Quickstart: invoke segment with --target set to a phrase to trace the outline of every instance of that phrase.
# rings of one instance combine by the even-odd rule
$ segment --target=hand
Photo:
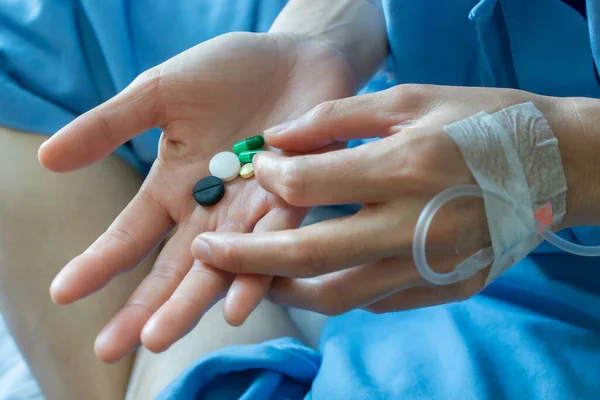
[[[233,279],[233,275],[193,261],[189,248],[196,234],[207,231],[248,232],[295,228],[307,210],[292,206],[262,189],[255,180],[238,179],[228,184],[225,197],[216,207],[204,208],[197,205],[191,195],[195,183],[208,174],[208,162],[215,153],[232,148],[232,144],[266,128],[296,117],[322,101],[351,95],[355,89],[352,75],[340,54],[315,40],[305,40],[285,34],[234,33],[225,35],[199,45],[144,73],[119,95],[83,115],[55,135],[41,147],[39,155],[41,163],[51,170],[65,172],[84,167],[107,156],[121,144],[148,129],[158,125],[163,131],[156,161],[138,194],[102,236],[83,253],[65,266],[52,284],[51,295],[57,303],[71,303],[100,289],[117,275],[134,268],[155,249],[175,226],[176,231],[161,250],[152,270],[119,313],[109,322],[96,341],[96,352],[105,362],[116,361],[136,348],[141,342],[152,351],[163,351],[190,330],[208,308],[225,295]],[[268,290],[271,278],[242,275],[237,278],[230,291],[230,301],[225,306],[225,314],[230,323],[240,325]]]
[[[364,207],[356,215],[327,221],[298,229],[269,233],[236,234],[202,233],[192,245],[192,253],[196,259],[235,273],[254,273],[276,275],[271,291],[273,301],[334,316],[357,307],[379,312],[409,309],[465,299],[480,291],[486,280],[488,267],[468,280],[447,286],[433,287],[423,280],[413,264],[412,247],[414,227],[422,210],[432,197],[449,187],[475,182],[455,143],[443,130],[443,126],[483,111],[490,113],[514,104],[532,101],[546,116],[559,141],[570,189],[566,223],[576,223],[581,204],[579,175],[586,170],[585,143],[575,128],[577,123],[567,102],[514,90],[409,86],[399,86],[383,92],[324,103],[293,123],[269,134],[267,140],[274,147],[296,152],[313,152],[334,142],[373,136],[384,138],[355,148],[318,154],[289,157],[265,153],[254,159],[256,179],[268,191],[299,207],[348,203],[363,203]],[[483,203],[480,199],[466,198],[446,204],[436,216],[429,231],[427,245],[428,262],[439,272],[448,272],[464,259],[490,243]],[[572,154],[583,156],[578,160]]]

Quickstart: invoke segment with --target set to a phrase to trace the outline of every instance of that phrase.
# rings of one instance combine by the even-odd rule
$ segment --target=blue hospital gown
[[[225,398],[260,399],[593,399],[600,398],[600,261],[565,254],[544,243],[535,252],[500,277],[477,296],[465,302],[385,315],[354,311],[328,320],[318,350],[311,349],[287,337],[255,345],[225,348],[199,359],[158,396],[162,399]],[[88,109],[113,96],[142,71],[202,41],[230,30],[266,31],[285,2],[281,0],[264,1],[156,0],[151,1],[98,0],[0,0],[0,125],[49,135]],[[363,91],[374,91],[404,82],[452,85],[510,87],[548,95],[600,97],[600,85],[597,72],[600,65],[600,3],[593,0],[383,0],[391,53],[386,66]],[[159,133],[152,129],[119,149],[118,154],[144,172],[153,161]],[[587,245],[600,244],[600,230],[596,227],[580,227],[560,233],[566,238]]]

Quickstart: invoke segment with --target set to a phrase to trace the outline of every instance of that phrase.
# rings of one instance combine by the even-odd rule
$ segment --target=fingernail
[[[271,152],[264,151],[256,154],[252,159],[252,163],[254,167],[254,172],[256,173],[258,167],[257,166],[263,162],[259,160],[261,160],[265,157],[270,157],[274,154]]]
[[[404,128],[404,126],[400,125],[395,125],[389,128],[389,133],[392,134],[396,134],[401,132]]]
[[[209,244],[205,241],[198,237],[194,241],[192,245],[192,251],[194,258],[200,261],[208,263],[212,262],[212,258],[211,251]]]
[[[290,120],[272,127],[264,130],[263,133],[268,136],[273,136],[281,133],[295,125],[296,121],[297,120]]]
[[[62,285],[63,278],[61,273],[59,272],[52,281],[50,286],[50,290],[53,291],[58,290]]]
[[[395,134],[399,133],[403,130],[407,128],[410,125],[406,123],[399,123],[401,124],[397,124],[389,128],[389,133],[391,134]]]
[[[66,286],[65,282],[66,274],[61,271],[52,281],[49,290],[51,299],[55,303],[62,304],[66,302],[62,297],[63,293],[62,293],[65,286]]]

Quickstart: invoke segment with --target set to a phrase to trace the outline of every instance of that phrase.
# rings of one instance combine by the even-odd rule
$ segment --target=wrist
[[[546,115],[552,115],[548,120],[558,140],[567,182],[567,214],[563,222],[564,227],[570,227],[584,225],[600,225],[600,100],[588,98],[559,98],[554,100],[554,111]]]
[[[346,62],[353,74],[358,88],[362,87],[381,65],[388,53],[387,33],[384,16],[380,9],[367,0],[341,0],[334,2],[325,2],[321,0],[290,0],[273,24],[269,32],[287,34],[299,41],[317,43],[333,51]]]

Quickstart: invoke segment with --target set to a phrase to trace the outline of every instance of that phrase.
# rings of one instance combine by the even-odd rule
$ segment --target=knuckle
[[[309,113],[310,119],[317,121],[321,121],[329,119],[335,116],[337,108],[339,110],[339,100],[332,100],[321,103],[312,109]]]
[[[199,281],[214,282],[217,278],[217,280],[224,276],[219,274],[224,272],[203,264],[203,263],[194,262],[188,274],[190,275],[194,275],[196,280]]]
[[[313,243],[302,242],[300,238],[294,239],[296,244],[290,247],[290,252],[293,263],[297,268],[297,275],[301,277],[315,277],[323,275],[327,273],[326,261],[326,255],[322,247],[318,246]]]
[[[308,183],[306,178],[304,164],[305,164],[299,156],[297,158],[286,163],[282,171],[282,175],[281,196],[288,204],[301,207],[306,205],[307,198],[306,197],[306,192]]]
[[[177,268],[172,266],[167,263],[156,263],[151,271],[149,275],[158,279],[170,282],[177,281],[183,281],[185,274]]]
[[[135,238],[131,233],[124,229],[120,228],[109,228],[105,233],[105,239],[107,243],[113,242],[117,242],[124,245],[132,251],[137,258],[138,252],[138,247],[137,242]]]
[[[114,131],[108,121],[103,112],[96,108],[89,110],[90,115],[92,115],[95,119],[96,124],[101,128],[98,131],[106,142],[111,147],[116,145],[116,136]]]
[[[237,247],[232,243],[225,243],[217,250],[213,256],[218,266],[226,269],[231,272],[238,273],[242,272],[242,264],[239,251]]]
[[[139,312],[143,312],[144,314],[151,315],[155,313],[157,309],[139,301],[129,300],[123,307],[121,311],[122,313],[127,311],[125,310],[131,310],[135,313],[138,314]]]
[[[142,72],[138,75],[136,77],[133,81],[131,85],[132,87],[147,86],[154,86],[158,87],[161,79],[161,69],[157,67],[148,69]]]
[[[402,84],[388,90],[391,90],[391,103],[396,109],[412,110],[414,114],[412,118],[414,121],[426,113],[435,103],[434,98],[436,89],[434,85],[418,84]],[[403,132],[407,131],[403,128]]]
[[[319,312],[319,313],[329,317],[335,317],[343,314],[343,312],[339,311],[337,306],[334,304],[328,303],[324,303],[321,310],[317,312]]]
[[[389,313],[391,310],[387,307],[374,303],[375,304],[368,305],[362,308],[366,311],[373,314],[378,315]]]
[[[170,301],[180,303],[186,303],[196,310],[207,310],[207,304],[198,298],[193,295],[189,294],[181,295],[175,294],[171,297]]]
[[[419,103],[427,98],[427,96],[431,95],[434,89],[434,85],[424,84],[402,84],[394,87],[394,93],[396,100],[400,101],[404,103]]]
[[[295,244],[297,245],[290,246],[289,255],[291,259],[291,263],[295,266],[296,271],[295,274],[298,277],[308,278],[318,276],[320,275],[319,271],[320,267],[319,262],[316,260],[311,251],[307,246],[300,244]]]
[[[149,69],[139,74],[123,92],[134,91],[137,93],[136,98],[143,99],[145,106],[151,113],[154,119],[153,124],[157,125],[166,120],[164,107],[165,103],[164,98],[166,97],[164,91],[165,82],[164,63],[155,67]]]
[[[351,310],[350,304],[347,297],[347,292],[342,288],[338,282],[334,281],[330,281],[321,287],[318,294],[322,308],[321,313],[330,316],[338,316]]]
[[[325,250],[320,246],[311,246],[311,249],[306,248],[307,265],[310,271],[313,276],[318,276],[323,275],[329,272],[327,266],[327,256]]]
[[[402,135],[392,138],[393,150],[400,149],[400,158],[397,151],[393,158],[391,153],[386,153],[389,164],[394,166],[386,177],[401,185],[404,192],[421,194],[432,191],[436,194],[447,187],[446,182],[453,171],[448,168],[448,164],[455,162],[448,153],[448,149],[445,144],[440,142],[438,137],[418,127],[409,127],[404,130]]]

